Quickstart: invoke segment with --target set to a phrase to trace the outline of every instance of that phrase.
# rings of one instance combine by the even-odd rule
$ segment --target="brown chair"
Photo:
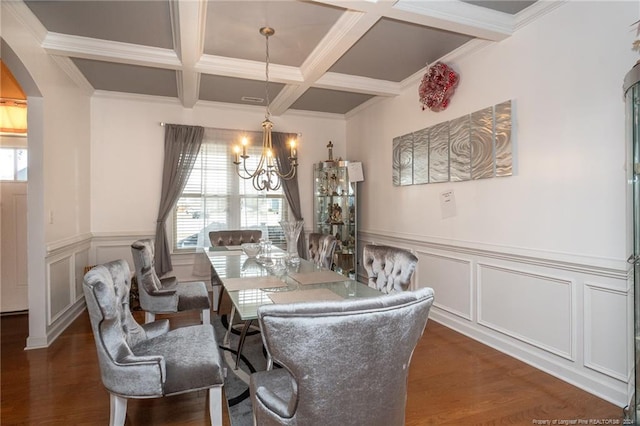
[[[262,237],[262,230],[248,229],[243,229],[239,230],[231,230],[209,231],[209,239],[212,247],[231,246],[239,246],[244,243],[257,243]],[[222,298],[224,290],[222,283],[215,270],[212,265],[211,270],[211,281],[213,297],[213,310],[219,312],[220,306],[220,302]]]
[[[384,245],[374,245],[368,244],[363,249],[363,264],[368,276],[368,285],[385,293],[389,293],[408,290],[411,283],[411,279],[417,264],[418,258],[408,250]]]
[[[325,269],[332,269],[334,252],[337,244],[335,236],[329,234],[313,233],[309,233],[308,260],[316,264],[316,265]]]

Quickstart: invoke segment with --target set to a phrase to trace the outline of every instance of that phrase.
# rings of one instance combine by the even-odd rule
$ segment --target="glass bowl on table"
[[[256,255],[256,261],[262,265],[266,268],[270,268],[274,263],[280,259],[286,259],[288,253],[282,252],[264,252]]]
[[[283,253],[272,253],[268,255],[264,254],[259,255],[256,259],[267,270],[269,274],[275,277],[282,282],[282,287],[275,287],[263,288],[262,291],[269,292],[279,292],[296,290],[298,287],[297,283],[293,280],[287,278],[289,269],[287,253],[281,252]]]
[[[244,253],[247,257],[252,259],[257,257],[260,253],[261,251],[261,247],[259,243],[243,243],[242,245],[241,243],[241,248]]]

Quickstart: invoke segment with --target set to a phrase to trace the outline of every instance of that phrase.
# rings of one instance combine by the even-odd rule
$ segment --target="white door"
[[[27,252],[27,182],[1,182],[0,188],[0,312],[10,312],[28,310]]]

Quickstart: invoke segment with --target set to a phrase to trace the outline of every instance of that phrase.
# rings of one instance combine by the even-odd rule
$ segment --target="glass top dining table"
[[[286,270],[271,267],[275,264],[285,265],[286,254],[282,250],[275,248],[268,254],[261,254],[254,258],[249,258],[239,246],[213,247],[205,251],[209,260],[231,300],[233,305],[227,331],[222,343],[228,345],[234,315],[237,314],[244,323],[238,344],[235,369],[238,369],[246,334],[253,321],[257,319],[258,308],[264,304],[340,300],[344,299],[373,297],[382,295],[378,290],[330,270],[323,270],[311,262],[303,259],[296,265],[287,265]],[[271,369],[272,363],[269,355],[267,369]]]
[[[279,277],[274,275],[279,273],[268,266],[278,257],[287,257],[284,252],[275,247],[270,255],[260,255],[256,258],[250,258],[244,254],[239,246],[210,247],[206,252],[208,258],[229,296],[240,319],[245,321],[256,319],[259,306],[274,303],[287,303],[309,301],[337,300],[355,298],[364,298],[380,296],[381,292],[364,284],[332,271],[322,269],[311,262],[301,258],[299,265],[287,265],[287,271]]]

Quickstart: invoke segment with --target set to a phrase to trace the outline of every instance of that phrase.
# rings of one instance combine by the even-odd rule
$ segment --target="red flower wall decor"
[[[435,112],[444,110],[448,105],[458,83],[459,79],[459,75],[451,68],[448,65],[438,62],[429,67],[421,82],[419,89],[419,95],[423,111],[427,108]]]

